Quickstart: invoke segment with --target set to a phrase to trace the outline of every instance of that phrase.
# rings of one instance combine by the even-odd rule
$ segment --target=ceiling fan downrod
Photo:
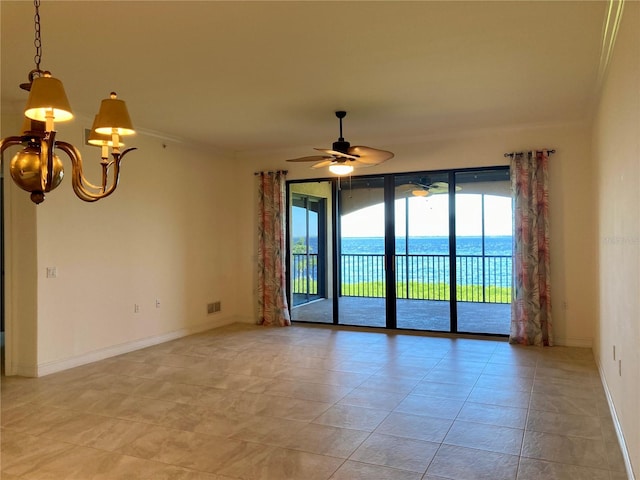
[[[336,111],[335,114],[339,121],[339,128],[340,132],[338,141],[333,142],[333,150],[346,154],[348,154],[348,150],[350,146],[350,142],[344,140],[343,133],[342,119],[346,117],[347,111]]]

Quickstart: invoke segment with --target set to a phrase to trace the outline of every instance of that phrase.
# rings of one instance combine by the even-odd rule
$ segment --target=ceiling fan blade
[[[320,161],[328,159],[332,159],[332,157],[323,156],[317,155],[313,156],[309,156],[292,159],[287,160],[285,161],[292,162],[305,162]]]
[[[377,164],[369,163],[365,163],[360,161],[360,159],[356,159],[358,160],[352,160],[348,161],[351,162],[348,164],[354,166],[354,168],[360,168],[371,167]]]
[[[356,156],[358,161],[364,164],[368,164],[373,165],[379,164],[394,157],[394,153],[387,151],[364,146],[354,146],[349,148],[349,154]]]
[[[324,160],[317,163],[311,166],[311,168],[315,169],[324,167],[329,166],[334,163],[334,161],[331,157],[331,159]],[[325,157],[320,157],[323,158],[327,158]]]
[[[433,183],[427,187],[431,192],[436,193],[447,193],[449,190],[449,184],[445,182],[435,182]],[[455,190],[456,192],[462,190],[462,186],[456,185]]]
[[[343,158],[347,158],[352,160],[356,160],[360,159],[356,155],[349,153],[343,153],[335,150],[315,148],[315,150],[323,152],[334,157]]]

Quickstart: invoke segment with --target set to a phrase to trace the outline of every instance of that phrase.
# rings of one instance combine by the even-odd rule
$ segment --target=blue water
[[[343,237],[342,242],[342,254],[384,254],[384,237]],[[449,237],[410,237],[408,245],[409,254],[444,255],[449,255]],[[512,236],[487,236],[485,240],[485,255],[512,255]],[[478,236],[457,237],[456,241],[457,255],[482,255],[482,237]],[[406,254],[406,242],[404,237],[396,237],[396,254]],[[309,241],[310,253],[318,253],[317,237],[310,237]],[[293,243],[304,241],[303,237],[295,238]]]
[[[456,238],[456,268],[458,284],[491,285],[510,287],[512,282],[512,236],[493,236],[484,238],[484,259],[483,255],[483,240],[480,236]],[[406,257],[407,244],[404,237],[396,237],[396,276],[399,281],[410,280],[432,283],[449,283],[449,237],[410,237],[408,243],[409,257]],[[384,239],[380,237],[344,237],[341,244],[342,258],[342,279],[344,283],[353,283],[377,281],[384,281]],[[317,253],[317,238],[310,238],[310,253]]]
[[[408,244],[409,254],[442,255],[449,255],[449,237],[410,237]],[[343,237],[342,242],[342,254],[384,254],[384,239],[380,237]],[[512,236],[485,237],[485,255],[512,255]],[[456,255],[482,255],[482,236],[465,237],[456,238]],[[404,237],[396,237],[396,254],[406,254],[406,242]],[[316,239],[311,239],[311,247],[315,248]]]

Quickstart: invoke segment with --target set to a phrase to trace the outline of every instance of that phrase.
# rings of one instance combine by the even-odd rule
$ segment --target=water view
[[[496,303],[509,303],[511,299],[512,269],[512,236],[500,236],[484,237],[478,236],[468,236],[456,238],[456,274],[457,298],[461,301],[478,301]],[[448,300],[450,293],[449,237],[409,237],[408,242],[402,237],[396,239],[396,260],[395,271],[398,298],[433,300]],[[384,244],[383,237],[343,237],[341,257],[341,294],[347,296],[382,297],[385,291]],[[294,278],[306,279],[306,274],[313,277],[316,266],[317,238],[311,238],[309,248],[310,257],[306,258],[303,239],[298,241],[294,250]]]

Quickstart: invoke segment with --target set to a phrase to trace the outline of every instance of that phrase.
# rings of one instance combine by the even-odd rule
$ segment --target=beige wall
[[[37,207],[30,203],[28,196],[8,180],[9,200],[7,222],[7,282],[9,299],[6,332],[9,373],[41,375],[231,321],[238,310],[238,299],[234,283],[243,281],[235,272],[238,258],[236,220],[233,198],[238,194],[233,181],[233,162],[218,155],[140,133],[125,142],[140,149],[124,158],[120,186],[110,198],[91,204],[80,201],[73,195],[69,177]],[[89,121],[78,119],[67,125],[58,125],[60,139],[82,146],[82,133]],[[82,153],[87,163],[97,163],[100,150],[83,146]],[[221,313],[207,315],[207,302],[221,301]],[[15,122],[4,121],[3,135],[15,134]],[[46,278],[46,267],[57,267],[57,278]],[[140,313],[134,313],[134,304],[140,304]],[[88,172],[89,179],[97,182],[98,178]],[[14,152],[13,148],[7,156],[7,164]],[[69,161],[63,158],[66,168],[70,169]]]
[[[636,476],[640,470],[640,216],[640,3],[627,1],[612,60],[604,86],[594,128],[595,189],[598,243],[595,256],[598,260],[599,310],[594,349],[606,386],[615,406],[615,412]],[[617,353],[614,361],[613,347]]]
[[[36,212],[31,203],[21,190],[14,188],[9,173],[9,163],[16,150],[12,149],[3,154],[3,158],[5,194],[3,200],[3,206],[5,218],[5,306],[5,351],[5,372],[33,376],[37,369],[37,285],[36,281],[37,263],[37,241]],[[21,126],[20,119],[13,114],[17,107],[3,104],[0,128],[4,136],[15,134]]]

